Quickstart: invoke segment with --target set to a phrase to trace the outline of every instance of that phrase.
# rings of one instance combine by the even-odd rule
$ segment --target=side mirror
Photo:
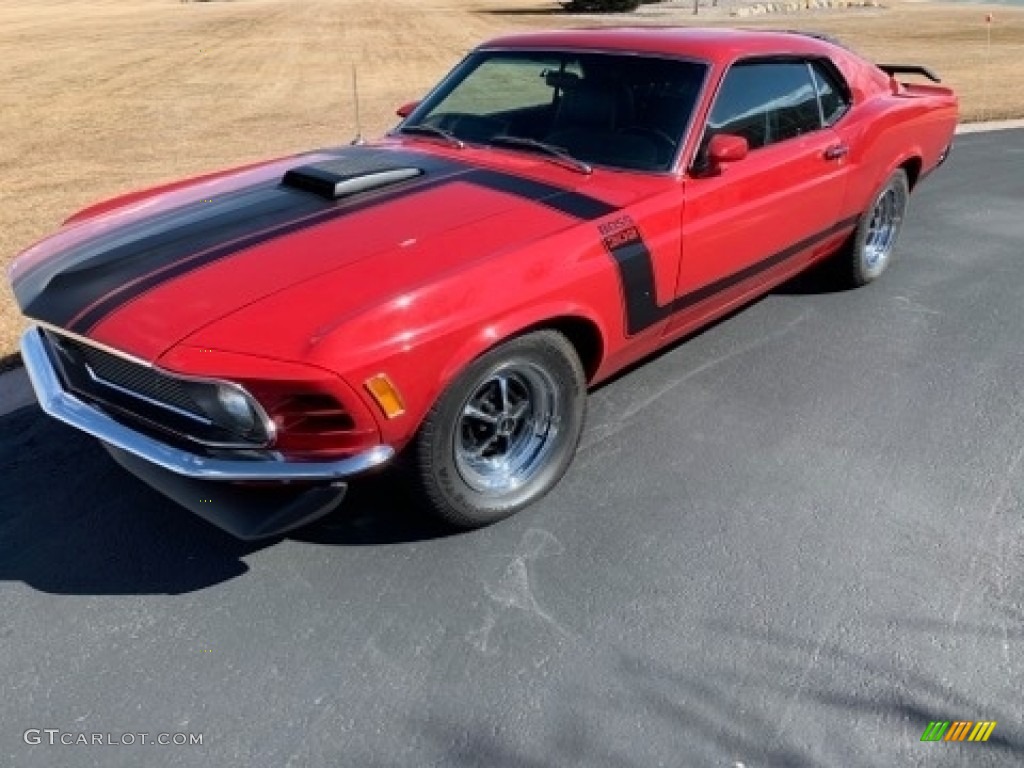
[[[418,107],[421,102],[419,101],[413,101],[403,105],[397,109],[396,113],[399,118],[406,118]]]
[[[710,166],[714,168],[730,163],[738,162],[746,157],[749,151],[749,145],[747,139],[741,136],[732,134],[719,134],[712,137],[708,145],[707,156]]]

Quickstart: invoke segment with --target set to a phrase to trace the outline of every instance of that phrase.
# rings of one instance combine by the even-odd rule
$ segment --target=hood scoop
[[[288,170],[281,181],[283,186],[307,191],[329,200],[336,200],[393,185],[423,175],[424,169],[400,163],[389,153],[379,152],[357,157],[350,156],[321,163],[302,166]]]

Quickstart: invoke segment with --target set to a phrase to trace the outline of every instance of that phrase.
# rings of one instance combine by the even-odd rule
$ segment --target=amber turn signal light
[[[386,374],[380,373],[366,380],[364,386],[373,397],[388,419],[392,419],[404,413],[405,406],[400,394]]]

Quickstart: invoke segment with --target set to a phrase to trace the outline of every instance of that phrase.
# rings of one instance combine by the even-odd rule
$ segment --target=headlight
[[[224,385],[218,385],[216,395],[217,403],[236,431],[246,434],[253,432],[257,425],[257,416],[247,396],[235,389]]]
[[[225,383],[196,381],[189,384],[189,391],[192,398],[206,416],[216,427],[247,440],[265,442],[271,438],[260,407],[249,394],[239,387]]]

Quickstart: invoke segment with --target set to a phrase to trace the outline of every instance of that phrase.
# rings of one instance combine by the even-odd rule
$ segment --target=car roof
[[[712,61],[730,61],[742,56],[759,55],[828,55],[836,53],[836,46],[813,35],[798,32],[749,30],[725,28],[615,26],[566,30],[553,30],[512,34],[493,39],[481,45],[480,49],[512,48],[605,50],[682,56]]]

